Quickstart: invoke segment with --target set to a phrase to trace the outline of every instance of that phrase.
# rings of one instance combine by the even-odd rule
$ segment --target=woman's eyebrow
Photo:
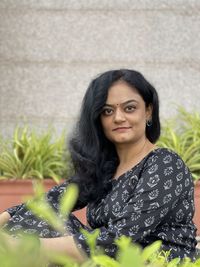
[[[134,102],[134,103],[138,103],[139,102],[134,99],[132,99],[118,104],[113,104],[105,103],[104,107],[112,107],[118,105],[124,105]]]

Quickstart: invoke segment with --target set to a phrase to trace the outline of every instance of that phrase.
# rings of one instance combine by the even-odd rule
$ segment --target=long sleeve
[[[64,191],[65,190],[68,183],[66,180],[65,182],[59,185],[57,185],[51,188],[45,195],[46,199],[52,206],[53,207],[57,210],[59,205],[58,201]],[[11,218],[12,217],[20,210],[23,209],[25,209],[25,205],[26,204],[22,203],[21,204],[11,207],[5,210],[10,214]]]
[[[45,195],[45,197],[48,203],[57,211],[59,210],[59,205],[60,199],[65,191],[67,187],[71,181],[71,179],[67,180],[61,184],[55,186],[50,189]],[[9,208],[5,210],[11,215],[9,216],[13,217],[19,210],[24,209],[25,209],[25,204],[23,203]],[[84,202],[81,197],[81,194],[79,194],[79,198],[77,200],[74,210],[77,210],[82,208],[88,204]]]
[[[34,215],[33,212],[27,209],[26,204],[23,204],[16,207],[10,208],[9,211],[11,212],[12,216],[8,222],[8,223],[4,225],[4,229],[8,231],[14,236],[20,235],[20,233],[36,234],[42,238],[49,238],[61,236],[61,233],[52,228],[50,224],[43,219],[41,213],[41,217]],[[66,190],[67,186],[71,183],[71,180],[68,180],[63,183],[59,185],[55,186],[47,192],[44,196],[46,200],[53,208],[55,212],[59,215],[59,205],[60,199],[63,195]],[[85,200],[80,194],[75,206],[74,210],[81,208],[85,206]],[[66,229],[68,233],[69,218],[66,218],[65,225],[66,223]],[[71,215],[70,218],[74,216]],[[82,226],[81,224],[80,222],[80,226]],[[78,228],[77,226],[75,230]]]
[[[10,215],[11,217],[15,215],[14,214],[24,206],[24,204],[20,204],[9,208],[4,211],[7,211]]]
[[[67,187],[71,182],[71,180],[66,180],[65,182],[59,185],[54,186],[52,189],[50,189],[46,195],[46,199],[56,211],[57,210],[59,209],[60,200],[67,188]],[[80,209],[86,206],[87,203],[84,202],[81,197],[81,195],[79,192],[79,196],[76,203],[74,208],[73,211]]]

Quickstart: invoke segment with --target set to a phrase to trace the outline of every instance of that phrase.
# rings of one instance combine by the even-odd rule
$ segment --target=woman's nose
[[[126,114],[122,113],[124,112],[119,109],[116,109],[114,118],[114,122],[118,123],[121,122],[122,122],[126,120],[125,115]]]

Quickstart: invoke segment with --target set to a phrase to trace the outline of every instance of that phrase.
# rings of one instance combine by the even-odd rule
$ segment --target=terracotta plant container
[[[24,202],[26,197],[28,196],[32,196],[33,194],[33,186],[32,181],[27,179],[28,180],[0,180],[0,212],[2,212],[6,209],[10,207]],[[85,209],[84,209],[74,212],[74,213],[77,217],[82,223],[86,224],[86,214]],[[43,185],[46,192],[51,188],[57,184],[51,179],[44,179],[43,181]]]
[[[196,225],[197,229],[197,236],[200,236],[200,181],[198,181],[195,185],[194,195],[195,205],[195,210],[194,221]]]

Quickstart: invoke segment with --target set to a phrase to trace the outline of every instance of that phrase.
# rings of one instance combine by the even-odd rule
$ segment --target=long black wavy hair
[[[118,157],[114,145],[105,137],[100,120],[102,109],[106,102],[109,88],[111,87],[113,83],[119,80],[124,81],[130,86],[135,88],[144,100],[146,107],[152,104],[152,125],[147,127],[146,128],[146,136],[150,142],[155,143],[159,137],[160,133],[159,106],[159,102],[157,93],[155,89],[144,77],[141,73],[133,70],[123,69],[111,70],[103,73],[93,80],[91,82],[87,90],[83,99],[80,115],[69,144],[71,156],[75,171],[74,182],[78,183],[83,200],[88,202],[101,199],[111,188],[111,180],[119,163]]]

